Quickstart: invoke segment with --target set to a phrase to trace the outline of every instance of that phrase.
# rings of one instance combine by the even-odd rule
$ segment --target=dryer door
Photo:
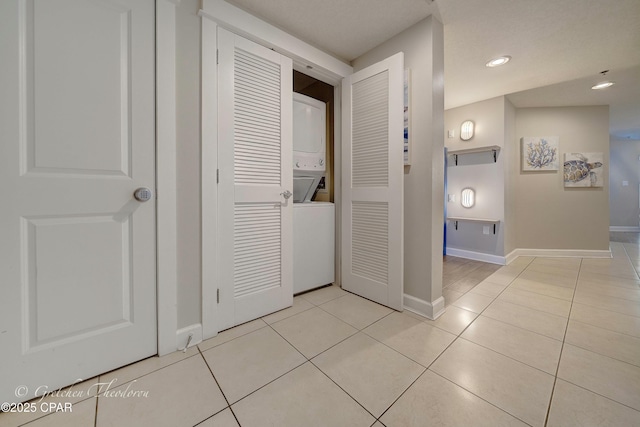
[[[310,202],[314,194],[319,182],[322,177],[305,176],[293,177],[293,197],[294,203]]]

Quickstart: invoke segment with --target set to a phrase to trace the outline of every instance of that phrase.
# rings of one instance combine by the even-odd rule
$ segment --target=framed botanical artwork
[[[564,166],[564,187],[604,187],[603,152],[595,153],[565,153]]]
[[[551,136],[547,137],[522,137],[522,171],[555,171],[559,170],[559,151],[558,153],[559,140],[559,136]]]

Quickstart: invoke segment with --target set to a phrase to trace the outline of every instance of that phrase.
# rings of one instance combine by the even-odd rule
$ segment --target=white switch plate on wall
[[[489,235],[490,233],[490,226],[483,226],[483,234],[485,235]]]
[[[455,136],[455,130],[448,130],[448,138],[454,138]]]
[[[456,200],[456,195],[454,194],[449,194],[448,197],[448,201],[451,202],[455,202]]]
[[[629,182],[627,181],[622,181],[622,186],[628,186],[629,184]]]

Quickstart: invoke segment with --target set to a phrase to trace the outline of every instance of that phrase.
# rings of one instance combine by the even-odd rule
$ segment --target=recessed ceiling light
[[[509,56],[500,56],[502,57],[495,58],[486,63],[487,68],[488,67],[495,67],[506,64],[506,63],[510,61],[511,57]]]
[[[597,90],[604,89],[610,87],[616,83],[609,81],[604,81],[592,86],[592,88],[590,89]]]

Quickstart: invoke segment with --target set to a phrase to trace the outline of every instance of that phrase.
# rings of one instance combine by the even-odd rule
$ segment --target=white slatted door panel
[[[388,116],[389,94],[389,78],[388,71],[384,71],[365,80],[359,81],[353,85],[352,144],[352,182],[354,187],[388,187],[389,170],[389,121]]]
[[[290,60],[272,51],[219,28],[218,32],[219,64],[218,68],[219,106],[219,165],[220,175],[218,209],[219,213],[218,235],[219,280],[220,295],[218,329],[222,330],[292,305],[292,199],[285,200],[281,193],[292,189],[292,126],[291,119],[292,97],[292,69]]]
[[[343,128],[342,151],[343,160],[342,265],[342,284],[345,289],[395,309],[402,310],[403,285],[403,70],[403,54],[399,53],[352,75],[343,81]]]
[[[353,274],[382,283],[388,283],[388,258],[389,254],[388,223],[388,204],[384,202],[352,202],[352,269]]]
[[[235,82],[234,101],[234,151],[234,176],[236,184],[264,184],[279,185],[281,178],[281,146],[280,65],[237,47],[234,52],[234,78]]]
[[[235,278],[234,291],[234,298],[246,296],[280,286],[281,282],[281,216],[279,207],[262,204],[244,204],[235,206],[234,223],[234,274]]]

